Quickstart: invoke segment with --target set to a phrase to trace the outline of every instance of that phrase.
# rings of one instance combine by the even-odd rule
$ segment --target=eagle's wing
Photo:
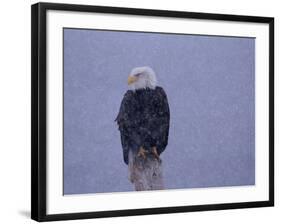
[[[158,154],[160,155],[165,149],[168,143],[169,128],[170,118],[170,113],[168,101],[165,91],[161,87],[157,87],[156,90],[156,97],[155,95],[156,101],[156,113],[154,117],[152,122],[153,124],[153,128],[151,128],[151,134],[155,142]]]
[[[118,124],[121,137],[121,142],[123,150],[123,158],[125,163],[128,164],[128,157],[129,149],[135,146],[140,145],[141,140],[139,138],[137,132],[137,127],[139,126],[137,118],[133,110],[135,109],[134,104],[136,103],[133,96],[133,92],[129,89],[124,96],[116,119],[115,120]]]

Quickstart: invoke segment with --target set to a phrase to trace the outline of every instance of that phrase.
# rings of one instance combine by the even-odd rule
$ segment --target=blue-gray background
[[[251,38],[223,37],[190,35],[160,34],[72,29],[64,29],[64,194],[71,194],[128,191],[134,190],[128,179],[128,172],[127,167],[123,161],[120,135],[114,120],[118,112],[121,100],[127,89],[127,77],[131,69],[138,66],[151,66],[155,71],[160,84],[166,91],[168,98],[171,112],[169,144],[162,156],[164,171],[164,180],[166,189],[250,185],[255,184],[255,119],[254,88],[255,40]]]

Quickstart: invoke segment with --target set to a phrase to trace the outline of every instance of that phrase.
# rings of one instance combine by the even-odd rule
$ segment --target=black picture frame
[[[32,129],[31,152],[31,177],[31,218],[37,221],[45,221],[64,220],[124,216],[170,213],[200,211],[260,207],[274,206],[274,18],[268,17],[263,17],[219,14],[200,13],[177,11],[171,11],[144,9],[111,7],[65,4],[43,3],[32,4],[31,17],[31,39],[32,43],[31,48],[31,93],[32,97],[31,102],[31,125]],[[269,200],[265,201],[203,205],[152,208],[95,212],[72,213],[66,214],[54,214],[50,215],[46,213],[46,143],[46,134],[47,122],[46,117],[46,68],[46,14],[47,10],[58,10],[82,12],[96,12],[116,14],[166,17],[199,19],[244,22],[249,22],[269,24],[269,108]]]

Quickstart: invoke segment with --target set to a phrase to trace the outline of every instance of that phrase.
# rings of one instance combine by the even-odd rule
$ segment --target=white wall
[[[0,14],[1,18],[0,49],[1,60],[0,69],[0,99],[1,105],[0,114],[0,150],[1,154],[0,169],[1,182],[0,187],[0,223],[35,223],[29,219],[30,207],[30,5],[37,1],[27,1],[19,0],[9,1],[1,1]],[[275,94],[276,98],[275,103],[276,123],[275,130],[276,182],[276,206],[272,208],[244,209],[236,210],[189,213],[162,215],[128,217],[64,222],[59,223],[145,223],[154,221],[158,223],[162,222],[187,223],[248,223],[264,223],[268,222],[275,223],[281,218],[280,191],[280,154],[279,149],[281,145],[280,136],[280,124],[281,105],[279,99],[281,95],[280,84],[280,67],[278,62],[280,58],[280,7],[277,0],[257,1],[235,0],[214,0],[210,1],[196,0],[192,1],[182,0],[163,1],[143,0],[72,0],[59,2],[70,3],[147,8],[203,12],[268,16],[275,16],[275,40],[276,61],[275,72]]]

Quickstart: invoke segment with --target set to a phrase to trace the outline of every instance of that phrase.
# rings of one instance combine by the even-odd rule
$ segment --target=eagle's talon
[[[161,163],[161,160],[159,155],[155,146],[153,147],[152,148],[152,153],[159,162]]]
[[[141,158],[146,159],[146,155],[147,151],[142,147],[141,146],[137,155],[139,157],[143,157]]]

